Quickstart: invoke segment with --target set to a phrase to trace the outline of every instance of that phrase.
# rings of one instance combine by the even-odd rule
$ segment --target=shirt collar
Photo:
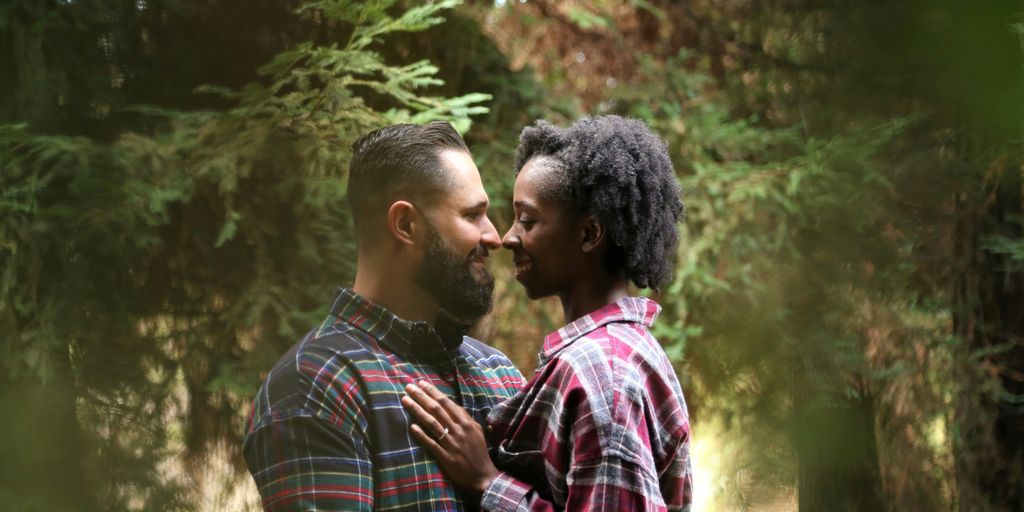
[[[554,355],[576,340],[601,327],[611,323],[621,322],[641,324],[646,327],[650,327],[661,310],[660,306],[652,300],[642,297],[626,297],[605,306],[582,317],[545,336],[542,350],[539,359],[539,365],[546,364]]]
[[[340,288],[332,303],[330,312],[336,321],[343,321],[351,324],[373,336],[377,341],[401,356],[408,359],[433,360],[448,359],[461,345],[469,327],[457,321],[442,310],[433,324],[422,321],[408,321],[398,317],[385,308],[370,301],[348,288]]]

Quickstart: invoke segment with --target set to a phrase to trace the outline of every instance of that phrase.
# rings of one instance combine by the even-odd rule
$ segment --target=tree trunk
[[[874,412],[871,397],[863,395],[834,402],[820,400],[803,404],[797,419],[794,440],[798,461],[798,500],[800,512],[881,511],[880,486]]]
[[[58,105],[55,80],[48,66],[45,47],[45,21],[52,17],[53,13],[47,0],[20,0],[17,5],[10,8],[6,20],[9,25],[10,42],[14,64],[14,91],[18,100],[10,103],[16,110],[12,112],[14,120],[27,123],[37,128],[45,128],[55,121]]]
[[[978,10],[976,4],[961,5],[956,32],[964,49],[960,66],[973,85],[959,92],[966,108],[960,155],[962,162],[976,162],[974,179],[967,178],[956,200],[960,215],[956,236],[956,280],[954,294],[954,331],[964,343],[958,363],[955,451],[960,511],[1024,511],[1024,268],[1005,251],[993,246],[994,237],[1017,241],[1024,239],[1024,204],[1022,200],[1022,166],[1024,155],[1020,143],[1024,88],[1020,35],[1011,25],[1022,9],[1018,1],[1000,1]],[[966,55],[966,48],[985,48],[984,55]]]
[[[959,259],[965,266],[958,280],[955,297],[955,331],[964,343],[958,378],[960,385],[956,415],[959,435],[956,454],[961,511],[1024,511],[1024,273],[1013,267],[1009,256],[985,249],[987,237],[996,234],[1019,240],[1021,236],[1021,224],[1010,220],[1023,214],[1021,199],[1020,160],[1015,160],[999,173],[1000,179],[985,188],[984,204],[961,221]]]
[[[36,375],[26,372],[16,378],[0,373],[0,411],[6,411],[0,418],[0,509],[30,511],[67,510],[88,511],[97,510],[94,497],[85,482],[83,467],[83,439],[76,412],[76,391],[65,345],[63,352],[55,357],[57,375],[43,383]]]

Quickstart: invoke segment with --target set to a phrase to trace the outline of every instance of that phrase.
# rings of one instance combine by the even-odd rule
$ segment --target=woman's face
[[[503,247],[512,251],[516,278],[524,287],[529,298],[536,299],[567,292],[580,270],[583,253],[581,248],[582,234],[579,230],[579,222],[572,219],[561,204],[545,197],[543,193],[545,173],[562,171],[542,165],[535,165],[538,160],[534,157],[523,167],[516,179],[513,197],[515,219],[511,227],[502,240]]]

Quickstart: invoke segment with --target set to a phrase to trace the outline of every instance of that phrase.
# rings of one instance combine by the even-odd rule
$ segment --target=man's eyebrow
[[[486,199],[484,199],[473,205],[469,206],[463,208],[464,211],[468,211],[482,209],[486,209],[489,205],[489,201]]]

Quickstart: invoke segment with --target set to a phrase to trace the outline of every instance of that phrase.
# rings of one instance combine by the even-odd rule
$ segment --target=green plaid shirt
[[[492,407],[514,395],[525,379],[506,356],[479,341],[463,336],[465,329],[441,318],[434,327],[423,322],[407,322],[345,288],[339,292],[324,323],[299,341],[273,368],[256,396],[244,444],[244,457],[261,494],[265,511],[395,510],[476,510],[475,500],[464,500],[443,474],[432,456],[418,445],[408,432],[411,420],[400,403],[406,384],[422,379],[431,382],[470,412],[482,425]]]

